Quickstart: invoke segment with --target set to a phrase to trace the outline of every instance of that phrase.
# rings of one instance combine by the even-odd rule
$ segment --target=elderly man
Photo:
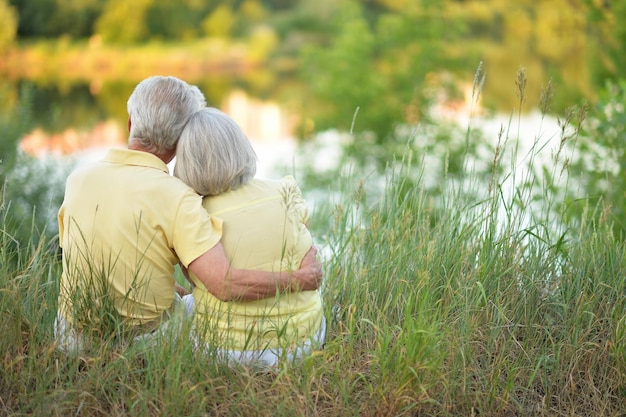
[[[138,84],[128,101],[129,149],[112,149],[101,161],[73,172],[67,179],[65,197],[58,215],[60,244],[63,250],[63,271],[60,283],[59,307],[55,327],[55,335],[60,349],[67,351],[82,351],[95,338],[128,337],[141,338],[158,333],[166,326],[175,310],[185,309],[175,291],[174,268],[178,262],[204,281],[218,283],[221,299],[252,300],[274,295],[279,291],[315,290],[321,282],[321,269],[313,247],[303,261],[299,270],[270,272],[241,270],[230,267],[220,240],[222,232],[221,220],[209,216],[202,206],[202,198],[181,181],[169,175],[167,165],[174,157],[177,143],[183,128],[194,113],[206,105],[204,97],[198,89],[174,77],[151,77]]]

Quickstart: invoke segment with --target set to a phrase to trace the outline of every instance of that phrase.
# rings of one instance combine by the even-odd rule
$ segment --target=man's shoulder
[[[168,194],[166,195],[188,195],[200,197],[197,193],[180,179],[169,174],[163,173],[163,175],[159,175],[159,179],[154,182],[154,186],[160,189],[167,190]]]
[[[86,178],[92,175],[96,175],[102,168],[102,161],[95,161],[76,166],[69,174],[67,177],[67,181],[78,180]]]

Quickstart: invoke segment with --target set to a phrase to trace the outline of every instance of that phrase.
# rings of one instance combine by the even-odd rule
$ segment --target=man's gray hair
[[[152,76],[139,83],[129,98],[127,104],[127,108],[131,123],[129,142],[138,141],[146,151],[159,154],[175,149],[177,142],[184,127],[191,116],[206,105],[206,101],[200,90],[173,76]]]
[[[233,189],[245,184],[256,175],[256,154],[248,138],[234,120],[217,108],[202,108],[190,119],[183,131],[177,146],[174,174],[201,195],[216,195],[228,190]]]

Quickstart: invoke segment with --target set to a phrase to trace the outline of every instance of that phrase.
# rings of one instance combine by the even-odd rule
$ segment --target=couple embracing
[[[172,333],[186,317],[193,316],[190,336],[200,351],[215,352],[217,358],[248,364],[275,365],[281,358],[290,359],[298,358],[323,344],[326,329],[319,288],[323,275],[307,225],[308,216],[303,197],[295,180],[289,177],[278,180],[256,179],[256,155],[247,137],[232,119],[217,109],[208,107],[200,90],[174,77],[149,77],[138,84],[128,100],[129,134],[128,149],[111,149],[102,161],[75,170],[67,179],[64,201],[59,211],[59,239],[64,255],[55,336],[60,349],[74,353],[89,349],[95,338],[119,338],[126,342],[158,343],[159,338]],[[175,264],[179,265],[194,290],[189,295],[174,279]],[[176,156],[174,176],[169,175],[167,165]],[[107,330],[106,321],[115,316],[117,325]]]

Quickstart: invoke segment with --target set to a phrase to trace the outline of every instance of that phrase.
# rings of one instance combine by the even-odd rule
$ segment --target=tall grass
[[[148,349],[104,344],[89,355],[67,356],[55,350],[51,335],[60,265],[58,257],[33,235],[33,244],[19,253],[6,249],[11,238],[3,226],[10,215],[8,202],[3,202],[0,228],[3,244],[0,253],[0,411],[9,415],[156,415],[378,416],[382,415],[493,416],[619,416],[626,408],[626,319],[625,248],[622,240],[614,238],[608,216],[582,216],[567,224],[561,188],[567,186],[567,157],[559,150],[564,142],[577,140],[574,119],[565,117],[561,137],[554,150],[538,135],[527,159],[551,151],[553,175],[538,177],[534,171],[517,164],[503,165],[502,153],[510,143],[504,128],[494,151],[490,177],[484,178],[469,170],[465,180],[442,179],[438,193],[433,194],[423,185],[421,161],[410,151],[388,171],[382,195],[369,190],[367,180],[354,173],[338,176],[330,200],[319,203],[311,222],[326,255],[324,298],[330,327],[325,348],[303,360],[268,370],[223,365],[210,356],[195,356],[190,341],[167,341]],[[600,205],[585,208],[590,213],[609,212]]]

